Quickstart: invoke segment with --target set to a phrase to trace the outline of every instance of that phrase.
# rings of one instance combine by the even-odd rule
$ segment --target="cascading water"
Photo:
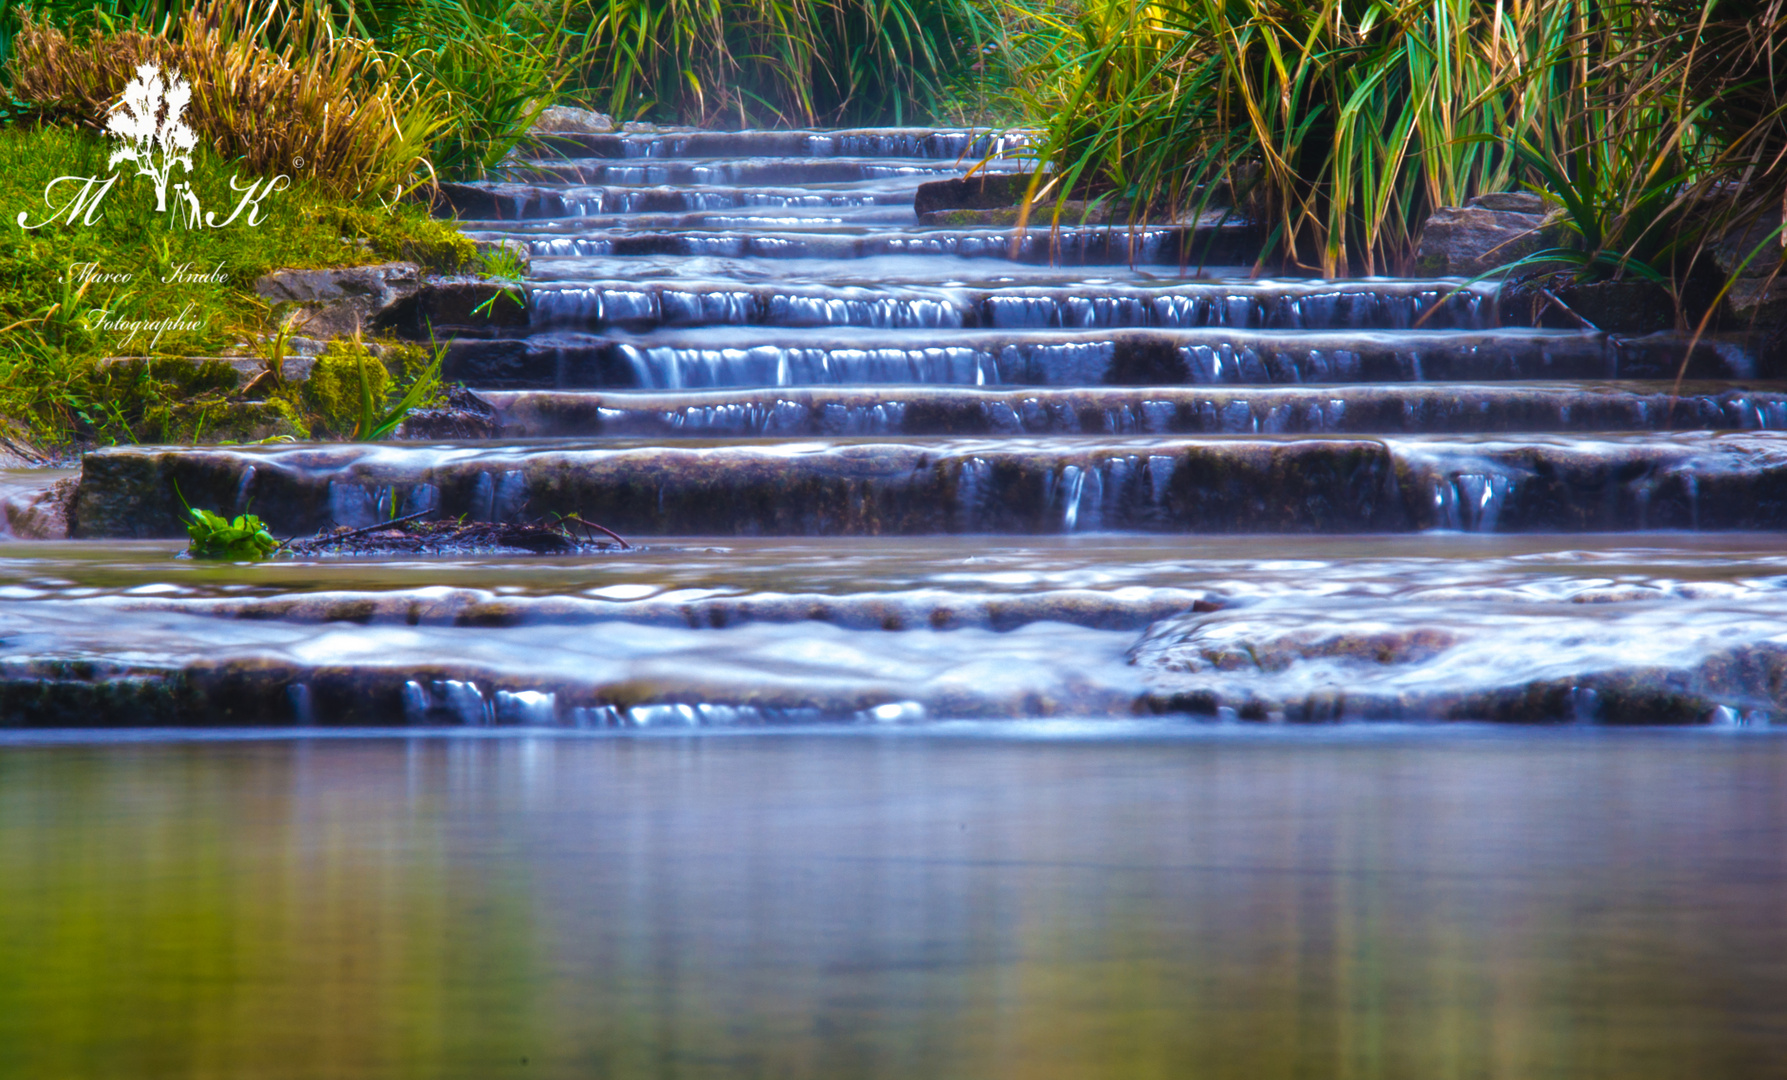
[[[1768,620],[1787,611],[1787,571],[1742,531],[1787,529],[1787,389],[1757,378],[1755,359],[1721,344],[1503,325],[1492,287],[1428,280],[1250,277],[1259,233],[1226,213],[1149,229],[1064,222],[1026,230],[913,212],[917,186],[984,164],[991,176],[1029,169],[1023,139],[904,129],[842,132],[644,132],[564,138],[569,151],[511,163],[495,181],[446,189],[476,237],[525,243],[533,257],[525,321],[452,340],[446,369],[489,400],[506,436],[499,443],[112,449],[88,456],[71,513],[75,536],[141,539],[142,547],[44,549],[1,567],[0,603],[14,623],[0,696],[9,724],[88,722],[604,726],[926,722],[963,717],[1166,714],[1225,719],[1499,719],[1763,723],[1781,709],[1787,653]],[[176,491],[194,503],[262,515],[282,536],[426,513],[470,521],[596,520],[636,541],[638,550],[517,562],[514,554],[402,565],[345,561],[229,569],[164,562],[180,526]]]
[[[991,155],[991,174],[1028,169],[1023,138],[918,129],[725,133],[669,129],[561,139],[572,150],[444,191],[476,234],[529,246],[527,319],[459,328],[445,363],[494,409],[498,440],[102,449],[72,471],[0,471],[5,526],[77,538],[0,543],[0,1077],[958,1077],[1563,1077],[1620,1080],[1787,1076],[1787,741],[1787,385],[1727,345],[1500,325],[1495,291],[1461,282],[1251,278],[1256,229],[1216,217],[1147,231],[1067,223],[1021,235],[966,215],[918,218],[915,189]],[[282,538],[342,525],[376,546],[400,519],[614,528],[633,544],[548,556],[500,539],[447,556],[309,556],[238,565],[179,559],[187,504],[261,516]],[[1590,729],[1631,724],[1716,727],[1702,737]],[[1556,725],[1515,732],[1436,720]]]

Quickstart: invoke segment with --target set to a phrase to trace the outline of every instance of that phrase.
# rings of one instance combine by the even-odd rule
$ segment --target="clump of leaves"
[[[187,524],[190,541],[187,552],[192,558],[231,561],[261,561],[275,553],[281,545],[269,532],[257,516],[245,513],[230,520],[201,508],[190,508],[191,521]]]
[[[1627,275],[1670,289],[1674,288],[1667,272],[1669,258],[1696,239],[1693,224],[1682,217],[1680,191],[1686,187],[1682,173],[1663,158],[1651,165],[1644,176],[1623,176],[1613,170],[1596,169],[1586,153],[1578,153],[1573,166],[1524,142],[1514,149],[1520,160],[1544,179],[1546,194],[1563,208],[1561,227],[1575,238],[1573,244],[1547,247],[1484,276],[1502,276],[1536,266],[1559,264],[1570,268],[1577,280],[1615,279]]]

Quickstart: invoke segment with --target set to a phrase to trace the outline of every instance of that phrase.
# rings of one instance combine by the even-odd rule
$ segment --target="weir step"
[[[54,604],[0,600],[12,635],[31,644],[0,659],[0,717],[11,727],[184,726],[720,727],[828,722],[891,724],[976,717],[1124,717],[1170,713],[1230,721],[1493,720],[1532,723],[1765,724],[1782,711],[1787,655],[1778,631],[1787,603],[1777,585],[1710,604],[1700,601],[1487,604],[1435,598],[1411,613],[1407,603],[1350,597],[1199,606],[1159,618],[1146,631],[1041,621],[1003,627],[951,624],[950,615],[974,605],[943,600],[938,627],[904,621],[924,609],[885,601],[886,625],[861,624],[876,602],[813,598],[821,617],[749,619],[698,624],[653,617],[620,621],[591,603],[455,597],[438,588],[388,594],[202,602],[115,596]]]
[[[616,160],[608,158],[543,159],[506,165],[497,170],[499,179],[511,182],[553,182],[570,184],[639,186],[672,184],[789,186],[794,185],[852,184],[868,181],[892,181],[913,186],[928,180],[958,176],[965,168],[954,160],[881,157],[771,157],[767,156],[697,159],[668,158]],[[989,163],[988,168],[1016,171],[1030,168],[1025,162],[1008,159]]]
[[[1579,332],[1527,330],[1365,332],[1132,329],[1108,331],[936,330],[917,335],[899,331],[750,326],[677,329],[647,334],[538,333],[524,338],[454,339],[445,355],[444,374],[481,388],[627,388],[666,389],[860,384],[1051,385],[1212,385],[1570,379],[1754,378],[1749,355],[1703,340],[1688,354],[1688,338],[1667,334],[1635,338]]]
[[[528,289],[531,327],[644,330],[661,326],[762,325],[795,327],[846,326],[880,329],[996,329],[1228,328],[1242,330],[1405,330],[1490,329],[1497,324],[1492,290],[1438,282],[1331,283],[1289,282],[1201,283],[1147,287],[1082,284],[1074,287],[968,288],[877,286],[807,286],[739,281],[698,283],[630,280],[601,282],[537,280]]]
[[[1128,229],[1117,226],[1062,226],[1056,229],[946,228],[871,231],[864,227],[812,225],[803,229],[726,230],[623,228],[563,228],[540,222],[535,228],[478,232],[483,239],[511,239],[524,242],[535,257],[680,256],[770,259],[868,259],[883,256],[951,256],[963,259],[996,259],[1056,266],[1105,264],[1226,265],[1251,262],[1258,254],[1262,235],[1250,223],[1225,220],[1227,214],[1213,213],[1205,224]]]
[[[1787,430],[1787,386],[1635,384],[1433,384],[1247,388],[1117,387],[999,390],[964,387],[837,387],[670,392],[486,391],[480,394],[496,408],[502,437],[755,437],[1116,434],[1436,434],[1455,432],[1596,432],[1711,429]]]
[[[71,511],[72,534],[83,537],[172,537],[184,534],[183,500],[240,514],[250,507],[281,535],[306,534],[336,525],[361,526],[424,510],[480,522],[576,514],[628,535],[920,535],[932,533],[1039,533],[1112,530],[1203,532],[1603,531],[1654,529],[1787,529],[1787,433],[1589,436],[1340,438],[1290,437],[1027,438],[664,444],[584,444],[171,449],[118,447],[88,454]]]
[[[549,139],[488,182],[443,185],[444,206],[477,238],[524,240],[534,255],[525,308],[500,326],[455,317],[444,367],[494,405],[500,441],[105,449],[87,455],[69,510],[74,536],[113,540],[0,561],[0,726],[144,724],[658,727],[906,723],[963,718],[1175,716],[1227,721],[1443,720],[1747,725],[1787,716],[1787,557],[1787,389],[1779,357],[1756,357],[1739,341],[1526,327],[1542,317],[1463,280],[1259,278],[1259,231],[1230,217],[1140,230],[1087,225],[1027,229],[924,224],[914,208],[921,184],[980,170],[1003,180],[1031,170],[1026,136],[952,130],[720,132],[655,129]],[[342,525],[385,536],[394,517],[549,523],[573,514],[626,535],[633,547],[547,556],[471,550],[452,560],[318,556],[238,567],[179,560],[188,505],[260,516],[282,538]]]
[[[913,197],[903,185],[881,190],[819,190],[811,188],[720,185],[646,186],[607,187],[579,185],[537,185],[515,182],[482,182],[441,184],[444,207],[477,226],[545,218],[579,218],[607,214],[668,214],[748,208],[815,208],[889,207],[909,209]]]
[[[577,156],[629,158],[852,157],[907,157],[961,160],[1023,152],[1031,138],[1023,132],[991,133],[983,131],[906,128],[711,131],[699,129],[660,128],[655,130],[592,134],[561,134],[547,137],[540,148],[527,156]]]

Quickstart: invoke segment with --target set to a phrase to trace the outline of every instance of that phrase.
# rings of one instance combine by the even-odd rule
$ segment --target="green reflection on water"
[[[1787,1072],[1787,938],[1779,919],[1787,856],[1787,740],[1539,735],[1049,742],[850,738],[269,742],[0,748],[0,1076],[359,1076],[1602,1077],[1770,1076]]]

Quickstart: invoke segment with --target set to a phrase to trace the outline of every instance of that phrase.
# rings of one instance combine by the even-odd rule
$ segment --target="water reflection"
[[[821,736],[455,739],[16,745],[0,754],[0,1075],[19,1076],[736,1076],[1659,1077],[1780,1075],[1787,1067],[1787,933],[1778,916],[1787,874],[1787,743],[1770,736],[1405,733],[1355,729],[1327,735],[1053,739]]]

